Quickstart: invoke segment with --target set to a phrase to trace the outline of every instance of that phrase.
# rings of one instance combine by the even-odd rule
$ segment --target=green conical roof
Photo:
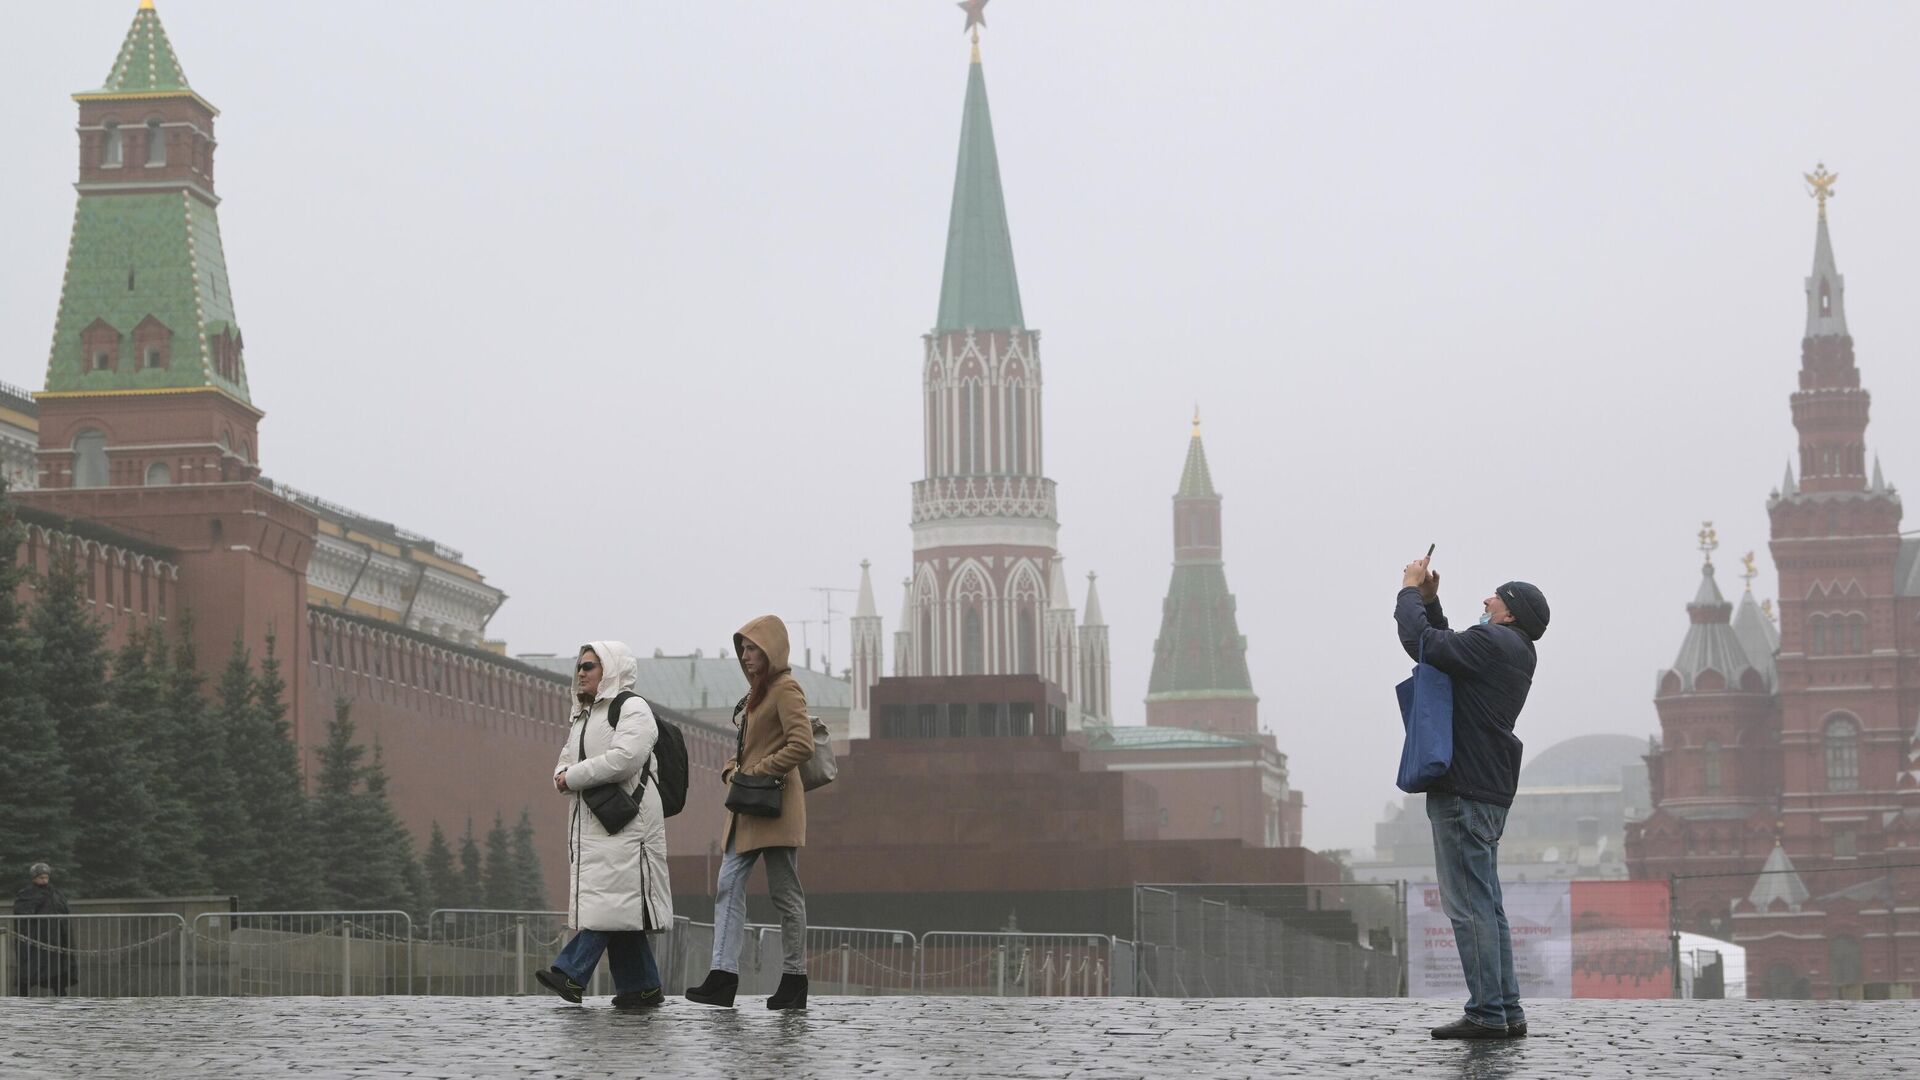
[[[969,73],[936,330],[1025,328],[982,68],[976,54]]]
[[[45,388],[49,392],[112,392],[218,388],[241,401],[250,401],[243,361],[222,369],[216,347],[223,334],[239,336],[216,209],[187,191],[143,193],[82,193],[77,206]],[[133,344],[138,330],[150,318],[170,335],[170,363],[158,368],[144,366]],[[97,370],[85,342],[90,327],[110,328],[117,336],[107,370]]]
[[[1246,641],[1237,627],[1236,602],[1227,585],[1221,562],[1177,562],[1163,607],[1163,621],[1156,643],[1147,701],[1252,696],[1252,688],[1246,661]]]
[[[1176,497],[1184,498],[1199,497],[1213,497],[1217,495],[1212,483],[1205,452],[1196,422],[1183,470],[1179,489]]]
[[[190,91],[183,70],[150,0],[143,0],[108,76],[96,94],[140,94]]]

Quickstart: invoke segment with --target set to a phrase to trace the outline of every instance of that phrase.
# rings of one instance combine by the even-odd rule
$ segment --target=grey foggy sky
[[[1196,399],[1224,512],[1227,568],[1262,709],[1306,795],[1308,846],[1367,846],[1392,784],[1399,734],[1391,687],[1407,670],[1389,616],[1401,565],[1437,541],[1444,599],[1463,622],[1503,579],[1536,581],[1555,610],[1521,732],[1530,755],[1575,733],[1653,733],[1653,676],[1678,650],[1700,562],[1691,541],[1703,517],[1718,524],[1722,589],[1736,597],[1739,552],[1761,550],[1760,596],[1774,595],[1764,502],[1796,445],[1790,417],[1815,219],[1799,177],[1820,159],[1841,175],[1830,217],[1864,381],[1875,397],[1868,439],[1892,483],[1920,482],[1919,144],[1905,115],[1920,86],[1911,56],[1920,10],[1896,4],[1359,5],[996,0],[982,46],[1025,310],[1044,335],[1046,450],[1076,607],[1095,568],[1113,641],[1116,718],[1138,723],[1171,559],[1170,507]],[[194,87],[218,107],[220,218],[268,475],[455,546],[511,597],[490,628],[517,652],[563,650],[592,637],[709,654],[753,614],[819,618],[818,585],[852,586],[870,557],[890,642],[910,561],[909,484],[920,476],[919,337],[934,320],[967,61],[961,14],[946,0],[827,3],[160,3],[160,14]],[[135,0],[9,6],[0,60],[9,150],[0,190],[0,380],[41,386],[75,196],[74,92],[99,85],[132,18]]]

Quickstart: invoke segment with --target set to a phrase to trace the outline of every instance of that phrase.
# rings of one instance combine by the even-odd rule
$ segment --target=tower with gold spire
[[[38,407],[39,490],[21,495],[22,503],[67,519],[97,521],[174,551],[180,579],[221,584],[192,598],[196,644],[202,656],[221,656],[240,638],[254,643],[277,631],[284,655],[305,655],[306,571],[318,525],[313,514],[260,484],[259,410],[250,399],[247,363],[222,241],[215,174],[217,108],[191,86],[153,2],[143,0],[100,86],[71,95],[78,106],[78,193],[67,260]],[[290,680],[291,715],[299,728],[302,683]],[[140,607],[165,611],[168,594],[157,589]]]
[[[1228,589],[1224,569],[1220,495],[1215,491],[1201,435],[1199,414],[1196,407],[1188,449],[1173,503],[1174,564],[1154,654],[1146,707],[1148,725],[1247,735],[1258,733],[1258,698],[1252,688],[1246,660],[1246,640],[1237,626],[1236,599]]]

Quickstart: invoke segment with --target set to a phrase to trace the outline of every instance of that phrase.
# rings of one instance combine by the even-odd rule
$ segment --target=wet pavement
[[[1066,999],[923,997],[817,998],[804,1013],[769,1013],[757,998],[734,1010],[709,1009],[678,1000],[650,1013],[614,1012],[602,997],[575,1008],[552,998],[316,998],[0,999],[0,1077],[569,1077],[1166,1077],[1301,1076],[1459,1078],[1610,1077],[1920,1077],[1920,1002],[1544,1001],[1529,1004],[1530,1038],[1469,1045],[1432,1041],[1426,1029],[1458,1015],[1441,1002],[1348,999]]]

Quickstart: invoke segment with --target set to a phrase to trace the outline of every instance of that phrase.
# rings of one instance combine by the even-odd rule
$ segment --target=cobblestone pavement
[[[1595,1077],[1920,1077],[1920,1003],[1599,1001],[1530,1002],[1530,1039],[1468,1044],[1432,1042],[1425,1030],[1456,1015],[1442,1003],[1396,1000],[1300,999],[1210,1000],[1110,999],[820,998],[805,1013],[769,1013],[756,998],[737,1010],[714,1010],[678,1001],[652,1013],[615,1013],[603,998],[575,1008],[551,998],[0,999],[0,1077],[599,1077],[962,1077],[1066,1078],[1261,1076],[1472,1078]]]

